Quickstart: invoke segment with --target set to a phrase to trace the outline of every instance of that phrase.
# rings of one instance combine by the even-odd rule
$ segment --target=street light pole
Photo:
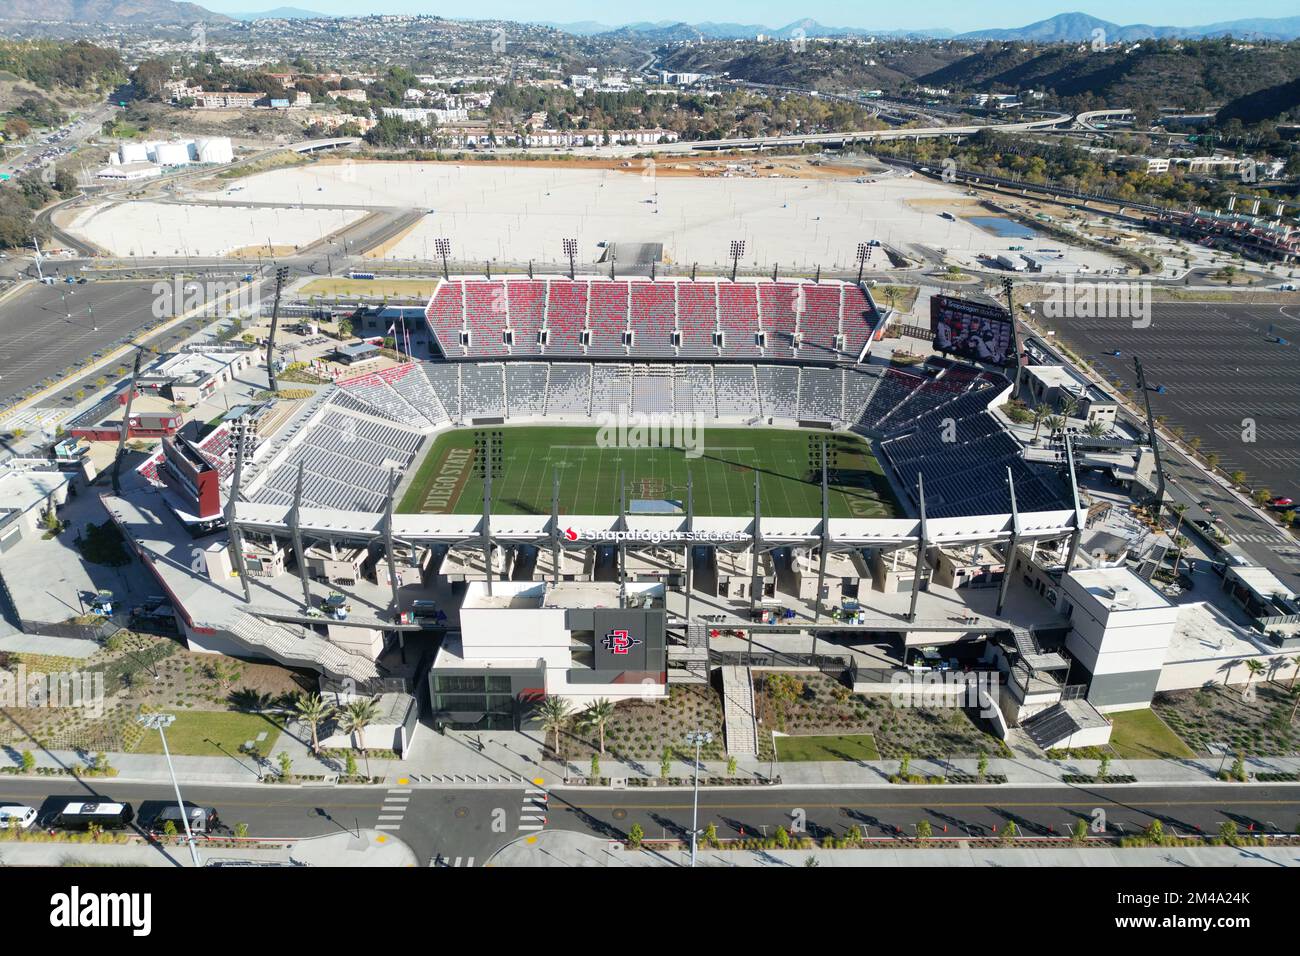
[[[687,742],[694,744],[695,748],[693,810],[692,815],[691,844],[691,867],[694,868],[696,864],[698,833],[698,804],[700,755],[701,745],[712,741],[712,733],[697,730],[687,735]]]
[[[189,817],[182,798],[165,736],[165,727],[174,722],[175,716],[168,714],[155,713],[141,715],[136,719],[144,727],[158,730],[175,793],[178,808],[180,812],[185,834],[194,867],[202,866],[189,823]]]

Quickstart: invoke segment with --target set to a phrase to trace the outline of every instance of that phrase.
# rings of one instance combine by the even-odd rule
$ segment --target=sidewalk
[[[1021,849],[955,847],[929,849],[901,848],[825,850],[698,850],[696,866],[705,867],[971,867],[1229,867],[1300,866],[1300,853],[1294,847],[1242,848],[1222,847],[1117,849],[1112,847]],[[508,844],[491,857],[485,865],[495,867],[690,867],[690,849],[659,850],[652,847],[629,851],[613,840],[562,830],[546,830],[533,838],[524,838]]]
[[[347,832],[299,840],[269,848],[210,848],[198,843],[200,866],[218,862],[229,865],[356,867],[405,867],[417,865],[415,854],[393,835],[363,828],[359,834]],[[137,842],[126,845],[43,842],[0,842],[0,866],[100,865],[106,866],[194,867],[187,845],[161,846]]]
[[[421,726],[406,760],[370,759],[368,771],[388,784],[438,786],[518,786],[537,781],[548,787],[563,786],[566,777],[581,786],[590,771],[590,763],[543,761],[541,736],[510,731],[439,734]],[[325,777],[303,785],[332,785],[344,768],[340,760],[314,757],[291,726],[260,767],[243,753],[217,757],[172,755],[178,777],[186,782],[225,785],[258,785],[262,774],[278,772],[279,753],[290,754],[293,774]],[[734,777],[764,785],[775,776],[785,786],[816,787],[890,787],[889,777],[899,772],[899,761],[770,762],[740,757]],[[1229,769],[1233,759],[1215,757],[1180,760],[1111,760],[1109,777],[1133,776],[1139,784],[1196,785],[1214,782],[1220,769]],[[1063,776],[1096,774],[1098,760],[989,759],[986,774],[1006,776],[1005,786],[1063,785]],[[108,759],[118,776],[91,780],[131,782],[171,782],[165,761],[160,755],[109,753]],[[601,759],[601,774],[620,787],[633,778],[659,781],[659,761],[625,762],[606,757]],[[911,760],[908,773],[925,776],[977,776],[978,762],[974,757],[951,760]],[[37,767],[83,768],[95,755],[64,751],[33,751]],[[1300,757],[1256,757],[1245,760],[1247,773],[1300,773]],[[700,778],[728,776],[725,761],[701,761]],[[672,761],[670,776],[690,781],[696,771],[692,761]],[[20,765],[21,754],[8,747],[0,749],[0,767]],[[357,753],[357,772],[366,774],[367,760]]]

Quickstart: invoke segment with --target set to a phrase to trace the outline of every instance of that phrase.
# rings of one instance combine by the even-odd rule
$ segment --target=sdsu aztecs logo
[[[605,649],[616,655],[628,655],[632,648],[643,643],[640,639],[631,637],[626,629],[616,629],[610,631],[603,639],[602,643]]]

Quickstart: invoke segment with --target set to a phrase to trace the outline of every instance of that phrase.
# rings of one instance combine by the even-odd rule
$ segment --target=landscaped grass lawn
[[[208,756],[236,755],[246,741],[256,741],[259,734],[266,732],[266,739],[257,743],[263,754],[268,754],[278,739],[280,728],[263,715],[235,712],[206,711],[192,711],[176,713],[174,723],[166,729],[168,747],[173,754]],[[159,733],[149,730],[141,739],[134,752],[145,754],[159,754],[163,752]]]
[[[701,455],[690,459],[683,449],[670,447],[601,447],[596,427],[517,426],[494,429],[502,434],[502,457],[493,478],[494,511],[499,514],[546,514],[551,511],[553,474],[560,474],[560,514],[617,514],[620,477],[627,481],[627,498],[685,501],[688,472],[692,480],[696,515],[737,516],[753,514],[755,468],[760,472],[760,490],[764,517],[807,517],[820,515],[820,472],[809,465],[809,442],[828,441],[834,464],[828,475],[831,517],[891,517],[898,513],[890,488],[868,444],[856,435],[776,428],[703,428]],[[481,513],[483,483],[474,461],[476,429],[460,429],[441,435],[423,460],[399,506],[400,513]]]
[[[1121,712],[1111,715],[1112,727],[1111,746],[1122,759],[1158,759],[1189,758],[1195,756],[1194,752],[1150,709]]]
[[[777,760],[786,761],[815,761],[880,760],[874,737],[870,734],[831,736],[776,736]]]

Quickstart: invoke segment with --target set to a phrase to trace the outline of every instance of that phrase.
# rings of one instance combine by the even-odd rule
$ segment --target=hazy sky
[[[570,22],[588,20],[616,25],[641,21],[731,22],[779,27],[805,17],[830,26],[891,29],[947,27],[957,32],[983,28],[1020,26],[1064,12],[1080,11],[1114,23],[1188,26],[1249,17],[1280,17],[1296,15],[1296,0],[1255,0],[1248,7],[1225,4],[1220,0],[1158,0],[1144,4],[1113,0],[1077,5],[1062,5],[1061,0],[1020,0],[978,4],[965,0],[931,0],[922,4],[877,4],[835,2],[826,0],[664,0],[642,6],[597,0],[450,0],[435,5],[423,0],[379,0],[361,10],[353,0],[201,0],[202,5],[221,12],[263,11],[283,4],[330,14],[356,15],[361,12],[424,13],[467,19],[499,18],[526,21]]]

